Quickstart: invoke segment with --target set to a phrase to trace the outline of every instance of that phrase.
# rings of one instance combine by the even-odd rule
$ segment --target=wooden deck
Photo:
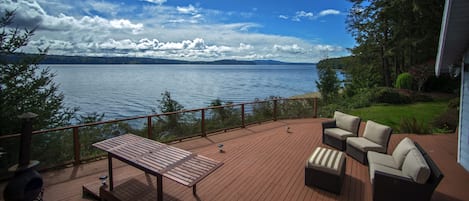
[[[192,195],[192,189],[167,179],[163,179],[164,200],[297,200],[371,200],[371,188],[368,172],[368,168],[351,158],[347,156],[346,175],[342,192],[339,196],[317,189],[304,186],[304,169],[305,161],[316,146],[324,146],[321,141],[321,122],[326,119],[302,119],[298,120],[284,120],[266,123],[215,135],[204,138],[197,138],[171,145],[221,161],[224,165],[197,184],[197,196]],[[466,187],[469,182],[469,173],[456,163],[457,149],[457,135],[453,134],[437,135],[421,135],[393,134],[391,140],[388,152],[392,152],[397,143],[403,138],[407,136],[418,142],[431,156],[445,176],[433,196],[433,200],[469,200],[469,192]],[[99,176],[107,174],[107,159],[55,171],[43,172],[45,187],[44,200],[50,201],[61,200],[86,200],[91,198],[82,196],[82,185],[100,181]],[[143,174],[140,170],[126,165],[115,160],[114,171],[115,179],[120,181],[121,185],[115,188],[116,193],[131,200],[147,200],[156,198],[156,182],[153,176]],[[223,142],[225,153],[219,153],[217,145]],[[290,127],[291,134],[286,132],[286,126]],[[5,183],[0,184],[2,194]]]

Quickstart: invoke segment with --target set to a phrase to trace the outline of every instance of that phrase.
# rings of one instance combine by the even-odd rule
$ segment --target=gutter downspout
[[[459,115],[458,134],[458,144],[457,151],[457,163],[461,165],[461,143],[463,143],[461,139],[463,130],[462,127],[463,108],[464,106],[463,102],[465,94],[464,93],[464,89],[467,87],[469,90],[469,85],[465,86],[465,78],[466,80],[465,73],[466,69],[465,71],[466,65],[464,64],[469,64],[469,48],[464,55],[463,55],[461,67],[461,79],[460,98]],[[469,144],[469,138],[467,143]]]

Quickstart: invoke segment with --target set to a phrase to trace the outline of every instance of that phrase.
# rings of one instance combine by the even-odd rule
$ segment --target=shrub
[[[450,132],[454,132],[456,129],[459,123],[459,114],[458,109],[454,108],[450,108],[433,120],[432,125],[436,128],[442,129],[447,131]]]
[[[344,107],[340,105],[336,104],[328,104],[319,107],[318,115],[319,117],[328,118],[332,118],[334,113],[334,111],[338,110],[340,111],[344,111],[345,113]]]
[[[459,108],[460,104],[460,98],[458,97],[456,98],[452,98],[454,99],[449,100],[448,104],[448,108]]]
[[[412,88],[412,81],[413,79],[411,74],[409,73],[401,73],[397,78],[395,87],[399,89],[407,89],[411,90]]]
[[[448,74],[443,74],[437,77],[435,76],[431,76],[425,83],[423,88],[427,91],[437,92],[452,93],[456,93],[458,92],[461,85],[460,84],[460,78],[455,78],[451,76]]]
[[[415,93],[410,96],[411,101],[414,102],[432,102],[433,100],[433,98],[427,95],[419,93]]]
[[[396,91],[391,88],[388,88],[384,87],[382,88],[378,88],[374,93],[373,98],[373,102],[380,103],[399,104],[406,104],[411,102],[410,97],[403,95],[402,95]]]
[[[423,134],[429,134],[431,133],[431,129],[429,125],[422,123],[424,122],[420,122],[414,117],[410,118],[405,118],[401,119],[399,127],[399,131],[402,133],[406,133]]]

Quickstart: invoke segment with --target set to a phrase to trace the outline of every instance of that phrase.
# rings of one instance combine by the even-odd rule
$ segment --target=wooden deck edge
[[[99,200],[100,198],[99,194],[100,192],[101,182],[99,181],[98,181],[90,183],[86,184],[85,183],[82,187],[82,196],[90,196],[94,198]]]
[[[104,188],[102,185],[101,181],[96,181],[85,184],[82,187],[82,196],[90,196],[98,200],[120,200],[113,196],[111,197],[108,195],[113,193],[109,191],[109,187],[108,185],[109,180],[106,180],[107,184]],[[114,180],[114,188],[115,188],[119,185],[124,183],[132,179],[140,177],[146,174],[142,172],[142,173],[135,176],[126,177],[120,179],[115,177]]]

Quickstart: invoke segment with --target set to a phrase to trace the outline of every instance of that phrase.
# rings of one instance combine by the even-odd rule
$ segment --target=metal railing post
[[[245,104],[241,104],[241,114],[242,128],[245,128]]]
[[[313,100],[313,108],[314,106],[313,117],[316,118],[317,118],[317,100],[319,99],[315,98]]]
[[[273,104],[273,120],[276,121],[277,121],[277,103],[278,99],[274,99],[273,102],[274,106]]]
[[[81,160],[80,155],[80,144],[78,132],[78,127],[73,127],[73,138],[74,156],[74,164],[76,165],[80,164]]]
[[[147,118],[147,128],[148,126],[147,134],[147,138],[152,139],[153,139],[152,128],[152,118],[153,117],[149,116]]]
[[[202,137],[206,137],[205,124],[205,111],[203,108],[201,111],[201,127]]]

